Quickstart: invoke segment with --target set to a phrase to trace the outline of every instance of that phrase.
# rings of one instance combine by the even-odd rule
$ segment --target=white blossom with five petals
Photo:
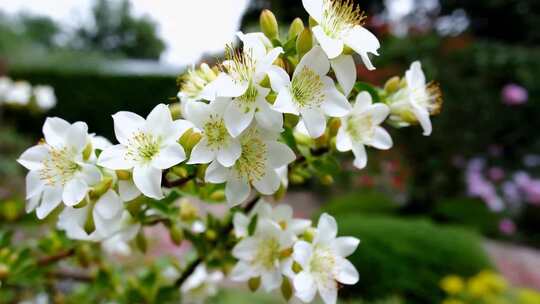
[[[337,237],[337,224],[334,218],[325,213],[320,216],[313,244],[305,241],[299,241],[294,244],[293,258],[303,269],[294,277],[293,284],[298,298],[304,302],[312,302],[318,291],[325,304],[335,304],[337,300],[338,283],[350,285],[358,283],[359,275],[354,265],[345,258],[352,254],[358,246],[360,241],[356,238],[352,237]]]
[[[151,111],[146,120],[137,114],[129,112],[119,112],[113,115],[115,133],[117,139],[120,143],[104,150],[100,155],[98,161],[98,165],[114,170],[128,170],[133,169],[133,180],[137,188],[145,195],[152,198],[159,199],[163,197],[161,185],[162,171],[182,162],[186,157],[183,147],[177,142],[183,133],[193,126],[190,122],[183,120],[173,121],[168,106],[160,104]]]
[[[393,144],[392,140],[387,131],[380,126],[386,119],[390,111],[387,105],[380,103],[372,104],[372,99],[370,94],[366,92],[362,92],[357,95],[353,110],[346,116],[341,118],[341,125],[337,133],[336,144],[338,151],[344,152],[352,150],[355,157],[354,165],[360,169],[364,168],[367,163],[367,154],[364,146],[369,146],[384,150],[391,148]]]

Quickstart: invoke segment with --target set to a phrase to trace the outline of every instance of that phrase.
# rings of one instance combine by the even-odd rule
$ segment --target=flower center
[[[203,63],[199,69],[191,68],[187,71],[187,73],[180,77],[179,82],[180,80],[181,91],[189,97],[192,98],[198,98],[199,95],[208,83],[209,83],[217,77],[215,71],[211,69],[208,65]]]
[[[389,97],[389,104],[395,113],[396,112],[408,113],[414,116],[414,115],[410,106],[410,102],[428,110],[431,115],[435,115],[440,113],[442,106],[443,99],[439,84],[431,82],[424,87],[413,88],[407,87],[398,91]]]
[[[240,157],[236,162],[234,168],[239,178],[247,178],[249,182],[260,180],[264,174],[266,169],[267,147],[263,140],[262,141],[257,130],[252,128],[241,140],[241,144],[242,152]]]
[[[345,32],[357,25],[363,25],[366,17],[360,7],[354,3],[354,0],[325,0],[323,10],[322,19],[320,24],[325,33],[330,37],[335,39],[340,37]]]
[[[368,141],[372,139],[374,135],[374,127],[373,120],[371,115],[353,115],[346,120],[346,129],[348,133],[353,140],[357,142],[364,142]]]
[[[275,267],[275,263],[280,257],[280,246],[279,241],[275,238],[268,238],[260,241],[257,250],[255,257],[254,263],[261,265],[266,269],[272,269]]]
[[[224,147],[227,145],[229,136],[226,128],[224,120],[222,117],[215,114],[211,114],[209,119],[204,125],[203,130],[208,142],[208,146],[212,149],[216,150]]]
[[[319,280],[321,281],[333,280],[334,270],[336,266],[337,262],[333,253],[327,248],[319,247],[315,247],[309,264],[312,274],[316,276],[323,280]]]
[[[253,59],[251,52],[235,50],[232,46],[226,46],[226,52],[225,57],[227,60],[226,64],[223,64],[224,71],[232,77],[238,82],[251,82],[252,78],[255,73],[256,63],[255,59]]]
[[[244,94],[235,100],[240,106],[245,113],[249,112],[256,101],[258,95],[258,91],[254,85],[250,84],[250,85]]]
[[[308,67],[304,66],[297,76],[293,78],[291,85],[291,89],[293,97],[297,105],[301,108],[311,108],[320,106],[323,102],[325,98],[324,91],[323,93],[324,84],[320,76],[314,71]]]
[[[44,181],[48,185],[52,186],[61,185],[65,185],[75,174],[81,167],[75,162],[75,152],[72,150],[65,147],[58,149],[50,147],[49,157],[42,162],[43,166],[39,173],[40,179]]]
[[[151,134],[140,132],[132,136],[128,143],[128,147],[126,155],[127,157],[136,162],[149,162],[159,153],[161,141],[160,138],[156,138]]]

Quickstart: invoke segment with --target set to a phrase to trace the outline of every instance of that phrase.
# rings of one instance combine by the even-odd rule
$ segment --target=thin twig
[[[162,185],[167,188],[172,188],[182,186],[190,181],[195,178],[195,175],[190,175],[186,177],[178,179],[173,181],[169,181],[166,177],[166,172],[168,171],[164,171],[162,181]]]
[[[54,278],[59,279],[71,280],[75,281],[84,282],[91,282],[94,280],[94,276],[90,275],[91,274],[81,272],[80,270],[78,271],[63,269],[65,270],[61,270],[53,271],[49,272],[48,275]]]
[[[73,256],[75,254],[75,250],[76,249],[72,248],[65,251],[60,252],[54,255],[44,257],[38,260],[37,263],[38,266],[46,266],[48,265],[69,257]]]

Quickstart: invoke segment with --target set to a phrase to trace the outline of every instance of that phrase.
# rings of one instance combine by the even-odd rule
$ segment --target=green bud
[[[295,260],[292,265],[292,269],[294,273],[298,273],[302,271],[302,268],[300,264],[298,264]]]
[[[181,106],[179,102],[168,105],[172,116],[173,121],[174,120],[176,120],[182,118],[182,113]]]
[[[332,176],[328,174],[324,175],[320,178],[321,185],[322,184],[328,186],[333,184],[334,182],[334,180]]]
[[[184,238],[184,232],[182,228],[178,223],[174,223],[169,229],[170,239],[171,237],[172,242],[178,246],[181,244]]]
[[[302,145],[311,146],[313,143],[313,139],[308,135],[299,132],[295,132],[293,133],[296,143]]]
[[[289,30],[288,35],[288,39],[292,39],[297,37],[304,29],[304,25],[302,20],[299,18],[295,18],[291,24]]]
[[[211,194],[209,198],[213,201],[220,202],[225,200],[225,191],[223,190],[216,190]]]
[[[315,232],[313,228],[310,228],[306,230],[303,235],[303,239],[308,242],[312,242],[314,238],[315,234]]]
[[[95,231],[95,224],[93,218],[93,216],[87,216],[84,226],[84,229],[86,233],[90,234]]]
[[[205,232],[205,236],[207,240],[212,241],[213,241],[217,239],[217,235],[216,231],[212,230],[213,229],[209,229]]]
[[[263,33],[270,39],[277,39],[279,36],[279,29],[277,21],[275,16],[270,10],[266,9],[261,12],[260,19],[260,26]]]
[[[294,173],[289,175],[289,180],[291,184],[300,185],[298,184],[303,184],[305,182],[305,178],[298,174]]]
[[[261,279],[260,277],[256,277],[254,278],[250,278],[248,281],[248,286],[250,290],[250,291],[254,292],[257,291],[261,283]]]
[[[188,170],[184,167],[186,166],[180,165],[178,165],[171,168],[171,172],[172,172],[176,175],[181,178],[184,178],[188,176],[189,175]]]
[[[88,143],[83,151],[83,158],[84,160],[88,160],[91,156],[93,151],[93,148],[91,142],[88,142]]]
[[[296,43],[297,55],[298,53],[299,58],[303,57],[306,53],[310,51],[313,46],[313,35],[310,29],[306,28],[298,35]]]
[[[395,76],[387,80],[384,86],[384,90],[389,94],[396,92],[400,87],[400,82],[401,80],[399,76]]]
[[[183,146],[186,151],[186,152],[190,153],[194,146],[199,142],[202,137],[201,133],[196,132],[192,129],[189,129],[183,134],[179,140],[179,143]]]
[[[310,28],[317,26],[318,24],[318,22],[310,16],[309,19],[309,27],[312,27]]]
[[[4,218],[8,221],[12,221],[16,220],[19,216],[20,215],[20,211],[19,204],[14,200],[9,200],[4,202],[1,206],[3,210],[3,214]]]
[[[291,283],[288,278],[284,277],[281,286],[281,292],[285,300],[288,301],[290,300],[293,294],[293,289]]]
[[[182,198],[180,202],[180,217],[182,221],[187,221],[187,222],[195,220],[198,216],[198,209],[193,205],[189,199],[185,198]]]
[[[131,172],[126,170],[118,170],[117,169],[116,174],[119,180],[130,180],[131,178]]]
[[[101,182],[94,186],[90,192],[89,194],[91,199],[96,199],[100,197],[104,194],[111,188],[113,181],[112,177],[108,176],[104,176]]]

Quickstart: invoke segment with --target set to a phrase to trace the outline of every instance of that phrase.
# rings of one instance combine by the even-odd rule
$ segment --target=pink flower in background
[[[528,100],[528,91],[523,87],[519,85],[515,84],[507,84],[507,85],[503,87],[502,94],[502,99],[504,104],[512,106],[525,104]]]
[[[515,233],[516,229],[516,227],[514,223],[511,219],[505,218],[499,222],[499,229],[503,234],[507,235],[511,235]]]
[[[505,171],[502,168],[498,167],[491,167],[488,171],[488,175],[491,180],[495,182],[498,182],[504,179],[505,175]]]

